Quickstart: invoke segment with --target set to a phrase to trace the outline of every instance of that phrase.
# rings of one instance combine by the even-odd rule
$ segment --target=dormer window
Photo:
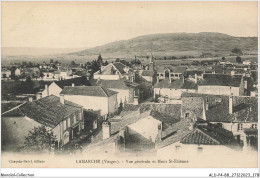
[[[256,129],[257,129],[257,124],[252,124],[251,128]]]

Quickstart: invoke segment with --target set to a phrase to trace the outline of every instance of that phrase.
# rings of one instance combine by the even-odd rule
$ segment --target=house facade
[[[134,82],[135,80],[135,72],[127,66],[119,62],[114,62],[116,63],[111,63],[106,66],[95,73],[94,74],[93,78],[95,79],[110,80],[116,80],[123,79],[127,80],[131,82]]]
[[[237,75],[219,74],[204,74],[203,76],[203,80],[201,80],[198,84],[198,92],[201,93],[208,94],[227,95],[241,96],[244,95],[244,90],[246,89],[246,85],[243,78],[245,78],[241,75]]]
[[[169,65],[166,65],[162,66],[157,66],[156,69],[157,73],[157,77],[159,77],[159,80],[163,80],[167,78],[169,78],[173,80],[179,79],[183,76],[184,76],[186,71],[186,67],[180,67],[182,66],[178,67]]]
[[[76,87],[70,86],[72,87],[65,86],[61,92],[60,95],[64,95],[64,98],[69,101],[76,103],[83,106],[85,110],[86,109],[90,109],[97,110],[101,112],[101,116],[109,115],[113,115],[117,113],[118,109],[117,94],[117,92],[104,88],[100,86],[74,86]]]
[[[118,92],[117,95],[118,106],[121,106],[127,103],[136,104],[140,103],[139,102],[140,97],[139,84],[132,82],[127,81],[123,79],[115,80],[103,80],[97,79],[99,80],[92,80],[91,83],[92,85],[97,86],[101,86],[108,89],[113,91]]]
[[[49,95],[54,95],[59,97],[60,95],[60,93],[65,86],[78,86],[89,85],[88,81],[87,81],[86,77],[76,77],[78,78],[74,78],[65,80],[54,81],[48,86],[46,83],[45,88],[42,92],[42,97],[51,96]]]
[[[166,79],[159,81],[159,78],[158,81],[154,86],[154,99],[158,98],[160,102],[174,102],[174,100],[182,99],[181,98],[181,96],[183,92],[188,92],[195,93],[197,90],[197,83],[189,80],[184,80],[183,76],[181,79],[174,80],[168,79]]]
[[[11,77],[11,70],[6,69],[2,69],[1,72],[1,76],[2,80],[5,79],[10,79]]]
[[[49,130],[53,131],[55,137],[56,135],[55,147],[57,149],[61,148],[74,139],[79,136],[84,129],[84,122],[83,107],[79,105],[53,95],[33,101],[31,100],[13,109],[2,114],[2,121],[3,127],[2,142],[4,147],[9,148],[9,147],[18,149],[23,147],[24,139],[33,128],[40,126],[44,126]]]

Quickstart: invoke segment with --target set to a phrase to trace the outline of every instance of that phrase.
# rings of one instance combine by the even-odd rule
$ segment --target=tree
[[[243,54],[241,50],[242,49],[236,48],[235,48],[231,50],[232,53],[239,54]]]
[[[27,77],[25,82],[22,82],[21,87],[22,87],[23,93],[29,94],[33,92],[34,84],[34,82],[32,81],[30,76]]]
[[[75,65],[75,61],[71,61],[71,66],[74,66]]]
[[[223,62],[225,59],[225,57],[222,57]]]
[[[101,54],[99,54],[97,61],[100,65],[101,63],[102,65],[103,61]]]
[[[40,77],[43,78],[44,76],[44,75],[41,71],[40,73]]]
[[[41,126],[37,127],[33,127],[35,128],[31,131],[30,130],[28,134],[25,138],[25,143],[24,141],[25,147],[25,149],[28,151],[40,151],[40,152],[44,151],[48,151],[50,150],[52,145],[55,141],[56,140],[56,136],[54,136],[53,132],[48,130],[47,130],[45,126]]]
[[[104,65],[107,66],[108,65],[108,61],[105,61]]]
[[[237,55],[236,60],[238,63],[242,63],[242,59],[239,55],[238,57]]]

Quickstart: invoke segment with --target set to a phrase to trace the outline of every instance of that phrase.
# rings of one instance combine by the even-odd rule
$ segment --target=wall
[[[24,145],[24,141],[25,136],[27,136],[29,132],[30,131],[35,127],[41,126],[41,124],[27,117],[2,117],[1,126],[2,130],[1,131],[1,136],[2,150],[6,150],[7,149],[9,151],[17,149],[19,147]]]
[[[124,89],[107,88],[113,91],[119,92],[117,94],[117,98],[118,106],[120,106],[120,104],[121,100],[123,104],[125,101],[126,98],[127,103],[131,103],[133,102],[133,98],[131,101],[130,98],[131,100],[130,96],[130,92],[131,88],[123,90]]]
[[[119,80],[120,79],[120,75],[119,74],[117,75],[104,75],[94,74],[93,78],[95,79],[110,80]]]
[[[238,130],[238,124],[240,123],[221,123],[224,129],[225,127],[225,129],[230,131],[235,135],[241,135],[245,132],[242,130]],[[243,125],[243,129],[247,128],[251,128],[252,126],[252,124],[257,124],[258,126],[258,123],[256,122],[252,122],[248,123],[242,123]]]
[[[85,150],[83,150],[84,153],[88,153],[88,155],[93,155],[97,154],[99,156],[104,154],[108,155],[106,154],[113,154],[117,152],[115,142],[110,142],[112,143],[101,144],[100,146],[96,146],[89,148],[90,147],[85,147]]]
[[[59,95],[62,90],[57,84],[53,82],[54,83],[52,83],[48,86],[49,94],[50,95],[54,95],[59,97]],[[47,95],[47,91],[45,88],[42,93],[42,97],[46,97]]]
[[[198,86],[198,93],[208,94],[221,95],[231,95],[232,92],[234,96],[239,96],[240,94],[240,88],[238,87],[221,86],[220,86]]]
[[[189,92],[194,93],[197,91],[194,89],[177,89],[163,88],[159,89],[161,88],[154,88],[154,94],[156,94],[162,96],[166,96],[166,95],[170,98],[174,99],[178,99],[181,98],[181,94],[184,92]]]
[[[130,128],[128,132],[130,135],[132,130],[140,134],[144,137],[148,139],[150,139],[150,137],[155,144],[155,140],[158,134],[158,125],[161,124],[162,124],[162,122],[155,119],[151,116],[146,117],[128,126]]]
[[[117,113],[118,105],[117,99],[117,95],[113,95],[109,97],[108,98],[108,110],[109,114],[116,114]]]
[[[107,97],[97,97],[91,96],[73,95],[64,95],[64,99],[73,102],[82,106],[86,109],[101,110],[101,116],[108,114],[108,101]],[[116,95],[112,95],[115,96],[116,98]]]
[[[194,156],[199,155],[216,156],[216,153],[223,155],[228,155],[236,153],[238,153],[238,152],[228,147],[221,145],[205,145],[187,144],[183,144],[179,142],[175,142],[177,143],[174,143],[165,147],[161,148],[157,150],[157,155],[160,156],[166,154],[164,153],[169,153],[167,154],[168,156],[175,155],[186,155],[186,156],[191,158]],[[198,147],[202,147],[202,151],[200,152],[198,151]]]
[[[151,76],[142,76],[146,81],[147,79],[147,81],[152,83],[153,81],[153,77]]]

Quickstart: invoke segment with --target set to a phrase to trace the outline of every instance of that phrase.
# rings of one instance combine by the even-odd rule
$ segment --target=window
[[[63,121],[63,127],[65,131],[67,129],[66,120]]]
[[[179,75],[177,74],[175,74],[175,77],[179,77]]]
[[[185,117],[189,117],[189,113],[185,113]]]
[[[243,130],[243,124],[238,124],[238,131]]]
[[[159,76],[159,74],[156,75]]]
[[[67,119],[68,127],[70,127],[70,118]]]
[[[49,77],[49,74],[47,74],[47,77]]]
[[[174,77],[174,74],[171,74],[171,77]]]
[[[203,149],[203,147],[198,147],[197,150],[198,153],[202,153]]]
[[[76,115],[74,113],[73,117],[74,125],[76,122]]]
[[[79,119],[80,121],[82,118],[82,113],[80,112],[78,113]]]
[[[165,76],[162,74],[160,74],[160,76]]]
[[[257,129],[257,124],[252,124],[252,126],[250,126],[254,129]]]

